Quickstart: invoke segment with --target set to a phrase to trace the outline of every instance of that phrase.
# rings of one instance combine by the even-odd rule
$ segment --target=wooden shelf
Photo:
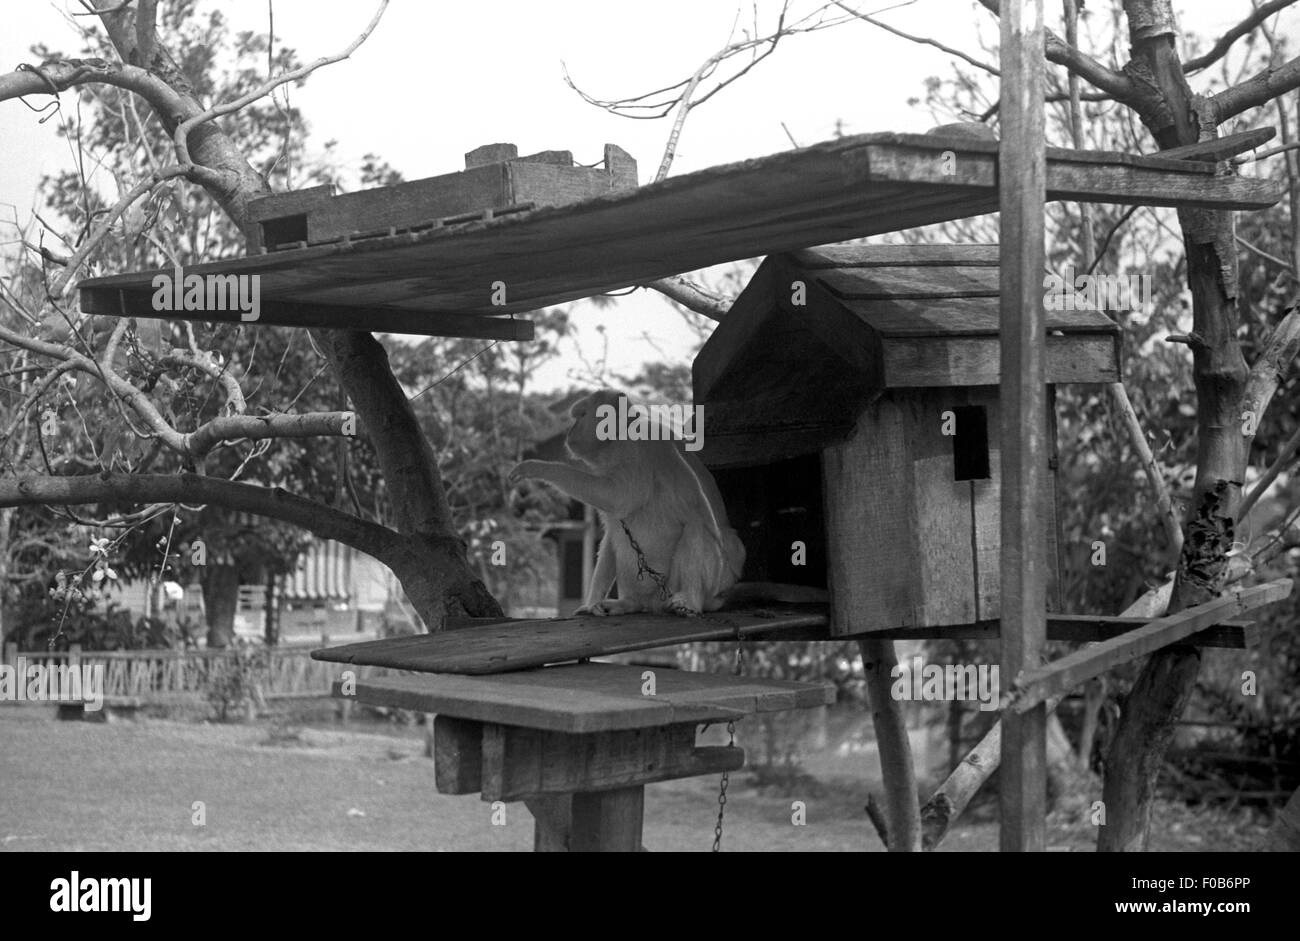
[[[423,226],[369,232],[324,243],[192,266],[185,274],[256,274],[261,277],[261,323],[519,339],[530,336],[530,324],[501,317],[731,261],[804,248],[997,211],[997,143],[931,135],[871,134],[831,141],[762,158],[709,169],[566,206],[430,220]],[[1264,209],[1279,200],[1283,187],[1278,182],[1215,174],[1215,165],[1192,160],[1048,149],[1047,198],[1111,203],[1234,209]],[[151,280],[159,269],[81,281],[81,309],[96,315],[154,317]],[[239,312],[193,311],[168,315],[198,320],[238,320]],[[506,286],[506,304],[493,305],[493,284]]]

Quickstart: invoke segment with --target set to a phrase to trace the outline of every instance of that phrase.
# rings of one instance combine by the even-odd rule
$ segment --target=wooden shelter
[[[998,618],[1001,469],[999,406],[998,249],[996,245],[830,246],[767,258],[694,362],[694,402],[704,407],[705,445],[699,456],[715,471],[729,516],[747,548],[745,579],[816,585],[832,589],[832,635],[857,635],[903,627],[942,627]],[[1048,316],[1047,378],[1050,383],[1111,383],[1119,378],[1118,325],[1099,310],[1057,311]],[[1043,521],[1050,611],[1059,611],[1059,533],[1056,510],[1055,414],[1050,404],[1041,418],[1049,444],[1049,491]]]

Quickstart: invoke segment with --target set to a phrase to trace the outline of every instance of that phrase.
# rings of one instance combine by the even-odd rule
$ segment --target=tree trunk
[[[890,852],[921,852],[920,812],[913,758],[905,720],[899,703],[891,694],[892,680],[891,671],[898,664],[892,640],[868,639],[859,640],[869,704],[871,710],[884,782],[886,811],[888,824],[888,848]]]
[[[1194,375],[1197,394],[1197,474],[1170,614],[1218,595],[1233,539],[1234,521],[1252,438],[1242,433],[1241,409],[1249,373],[1238,343],[1237,268],[1232,212],[1179,209],[1193,307]],[[1099,832],[1098,851],[1133,851],[1146,849],[1156,780],[1177,719],[1190,697],[1201,662],[1198,650],[1176,645],[1150,655],[1125,701],[1107,760],[1103,794],[1107,823]],[[1170,0],[1124,0],[1133,54],[1127,70],[1141,89],[1134,107],[1162,150],[1217,136],[1209,111],[1189,88],[1175,46],[1176,29]]]
[[[207,644],[209,648],[225,648],[235,640],[234,622],[238,607],[240,579],[236,566],[213,564],[205,567],[202,579],[202,588],[208,629],[207,634]]]

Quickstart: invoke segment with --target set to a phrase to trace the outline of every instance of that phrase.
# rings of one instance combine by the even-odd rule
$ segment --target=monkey
[[[621,393],[602,389],[576,402],[569,411],[574,421],[565,438],[572,462],[523,461],[510,472],[509,481],[541,480],[598,510],[604,531],[588,593],[574,614],[600,616],[646,612],[691,617],[742,601],[826,601],[825,590],[738,582],[745,560],[745,547],[729,523],[718,484],[696,453],[683,448],[679,429],[660,429],[654,440],[627,440],[597,434],[605,406],[617,412]],[[616,582],[619,598],[606,598]]]

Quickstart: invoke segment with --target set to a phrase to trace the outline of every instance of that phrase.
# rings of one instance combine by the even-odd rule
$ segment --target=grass
[[[435,850],[528,851],[532,843],[532,819],[522,804],[507,805],[505,826],[493,826],[491,806],[475,798],[438,795],[420,730],[382,723],[368,730],[302,726],[291,718],[245,725],[222,725],[154,719],[104,723],[56,722],[52,708],[24,705],[0,709],[0,850],[178,851],[183,850]],[[724,849],[731,851],[880,851],[880,843],[862,811],[868,789],[879,788],[871,769],[874,753],[831,751],[814,756],[805,766],[817,779],[796,778],[791,792],[749,786],[745,772],[733,775],[726,807]],[[717,808],[717,779],[699,778],[648,786],[644,843],[652,850],[703,851],[710,847]],[[1160,805],[1153,831],[1158,849],[1244,849],[1257,844],[1258,826],[1241,817],[1193,813],[1178,805]],[[978,820],[954,829],[945,850],[996,850],[996,823]],[[1096,836],[1087,825],[1056,823],[1048,840],[1055,849],[1089,850]],[[806,826],[792,825],[792,801],[805,803]],[[194,825],[196,802],[202,803],[205,825]]]

